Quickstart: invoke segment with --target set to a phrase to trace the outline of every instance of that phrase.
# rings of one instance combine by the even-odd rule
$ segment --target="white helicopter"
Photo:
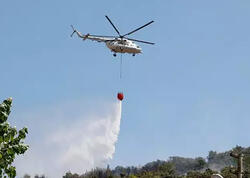
[[[120,36],[108,36],[90,35],[89,33],[85,35],[83,35],[78,31],[71,25],[73,32],[71,35],[71,38],[75,32],[80,38],[81,38],[84,40],[88,39],[99,42],[105,42],[107,47],[113,52],[113,55],[115,58],[116,54],[117,53],[129,53],[135,56],[135,54],[142,53],[142,49],[133,41],[144,43],[153,45],[155,43],[129,38],[125,37],[149,25],[155,21],[150,21],[150,22],[130,32],[124,35],[121,35],[117,28],[114,25],[107,15],[105,16],[110,23],[118,34]]]

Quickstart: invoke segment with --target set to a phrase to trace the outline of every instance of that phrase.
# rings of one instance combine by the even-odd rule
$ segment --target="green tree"
[[[31,176],[27,174],[26,174],[22,177],[25,178],[31,178]]]
[[[189,171],[187,174],[186,178],[209,178],[215,173],[217,172],[210,170],[212,169],[207,169],[203,172],[197,171]]]
[[[200,157],[196,158],[195,157],[196,164],[195,162],[194,169],[196,170],[200,170],[204,168],[207,164],[204,158]]]
[[[27,128],[24,127],[24,128],[18,131],[15,127],[11,127],[7,121],[9,115],[11,111],[12,98],[8,98],[6,101],[5,99],[1,105],[0,103],[0,177],[6,177],[6,175],[10,178],[14,178],[16,175],[16,169],[12,164],[14,160],[16,155],[23,154],[28,149],[28,145],[25,145],[23,142],[28,132]]]
[[[230,169],[231,171],[231,167],[226,167],[221,170],[221,175],[226,178],[237,178],[237,176],[235,174],[231,173]]]
[[[129,175],[128,178],[138,178],[134,175]]]
[[[168,162],[167,162],[163,163],[163,164],[159,166],[159,170],[158,170],[160,177],[168,178],[170,177],[174,177],[175,175],[175,169],[172,163]]]
[[[198,171],[189,171],[186,176],[186,178],[202,178],[202,173],[201,173]]]

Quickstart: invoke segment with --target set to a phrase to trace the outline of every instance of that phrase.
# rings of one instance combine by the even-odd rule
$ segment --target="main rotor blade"
[[[120,33],[116,27],[114,25],[107,15],[105,16],[110,23],[113,27],[120,37],[121,37]]]
[[[155,43],[145,41],[139,40],[129,38],[125,38],[132,41],[134,41],[144,43],[154,45]]]
[[[152,21],[148,23],[130,32],[122,36],[123,37],[124,37],[133,33],[149,25],[155,21]]]

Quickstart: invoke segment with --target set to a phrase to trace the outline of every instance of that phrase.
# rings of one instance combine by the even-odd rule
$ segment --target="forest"
[[[76,173],[67,172],[62,178],[123,178],[121,177],[128,178],[210,178],[212,174],[216,173],[220,173],[224,178],[234,178],[238,177],[231,171],[237,168],[237,160],[229,155],[231,152],[244,154],[243,163],[244,169],[244,173],[243,178],[250,178],[250,147],[244,148],[245,147],[236,146],[230,150],[220,153],[215,152],[217,151],[209,151],[207,158],[200,157],[192,158],[187,158],[176,156],[169,157],[167,160],[157,160],[146,164],[142,166],[130,166],[128,167],[118,166],[112,169],[108,166],[105,168],[96,168],[90,171],[84,173],[80,175]],[[45,175],[40,176],[38,175],[34,178],[45,178]],[[28,174],[23,177],[26,178],[31,178]]]

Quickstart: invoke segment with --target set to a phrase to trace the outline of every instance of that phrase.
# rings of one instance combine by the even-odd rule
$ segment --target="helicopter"
[[[71,37],[76,33],[78,37],[82,38],[84,40],[88,39],[91,40],[99,42],[103,42],[107,44],[105,45],[113,52],[113,56],[116,57],[117,53],[128,53],[133,55],[134,57],[136,53],[137,54],[142,53],[142,50],[139,45],[138,45],[134,42],[137,42],[154,45],[155,43],[145,41],[129,38],[127,38],[127,36],[149,25],[155,21],[151,21],[144,25],[139,27],[132,31],[123,35],[121,35],[117,28],[115,26],[107,15],[106,14],[106,18],[112,26],[116,32],[117,32],[118,36],[106,36],[94,35],[90,35],[89,33],[85,35],[82,34],[73,27],[73,25],[71,25],[73,32],[71,35]]]

